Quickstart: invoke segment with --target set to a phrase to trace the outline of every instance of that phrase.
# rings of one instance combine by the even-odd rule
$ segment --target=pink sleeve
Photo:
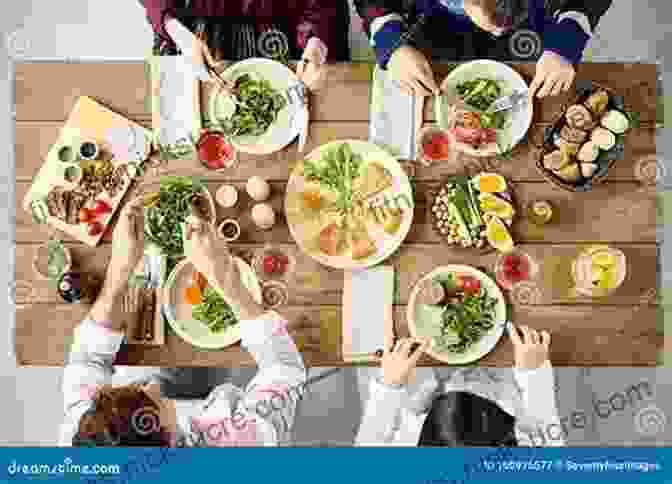
[[[299,49],[305,49],[310,38],[317,37],[331,52],[333,56],[337,50],[335,46],[337,37],[338,6],[340,0],[306,0],[297,29],[297,43]]]
[[[139,0],[145,8],[154,29],[154,31],[168,39],[172,38],[165,29],[165,24],[166,16],[173,17],[172,12],[175,7],[175,0]]]

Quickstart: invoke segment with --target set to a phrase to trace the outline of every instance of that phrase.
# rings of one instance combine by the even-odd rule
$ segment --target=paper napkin
[[[379,266],[363,270],[348,272],[344,273],[342,352],[344,361],[354,362],[359,361],[375,361],[375,352],[384,348],[387,336],[393,331],[394,268],[390,266]]]
[[[421,126],[417,126],[416,105],[420,100],[404,92],[395,81],[389,79],[386,72],[376,66],[373,76],[372,94],[370,120],[370,133],[369,140],[387,150],[394,156],[400,159],[411,160],[416,158],[416,135]]]

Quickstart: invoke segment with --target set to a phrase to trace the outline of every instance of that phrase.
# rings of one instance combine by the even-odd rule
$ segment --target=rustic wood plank
[[[555,366],[656,366],[656,352],[662,349],[663,337],[655,332],[655,323],[659,310],[650,306],[626,307],[584,307],[550,306],[516,310],[514,322],[552,332],[551,359]],[[50,305],[37,305],[17,307],[16,355],[18,364],[25,366],[63,366],[72,340],[73,329],[86,315],[87,307],[58,304]],[[308,366],[349,366],[340,359],[340,306],[304,307],[289,307],[280,310],[289,322],[289,328]],[[121,350],[116,363],[126,365],[161,366],[254,366],[252,358],[238,345],[221,350],[200,350],[183,341],[167,327],[165,345],[155,348],[127,346]],[[513,362],[512,346],[505,335],[491,353],[478,362],[484,366],[511,366]],[[407,336],[406,306],[396,306],[395,311],[396,330],[399,336]],[[420,361],[421,366],[442,366],[440,362],[427,357]],[[47,310],[51,317],[46,324],[43,316]]]
[[[151,115],[148,99],[149,83],[144,62],[112,63],[74,63],[49,62],[45,63],[20,63],[16,65],[15,88],[18,120],[65,120],[77,98],[82,95],[92,96],[108,107],[134,119],[149,119]],[[315,95],[311,115],[312,120],[326,120],[363,121],[369,118],[370,65],[342,64],[331,67],[333,77],[325,89]],[[579,65],[577,79],[587,79],[610,86],[625,96],[627,107],[640,115],[642,121],[653,122],[656,118],[656,92],[657,66],[653,64],[588,63]],[[567,93],[556,97],[537,101],[535,121],[551,121],[572,96]],[[534,73],[534,64],[511,64],[529,83]],[[454,64],[436,64],[434,68],[437,79],[441,80]],[[431,103],[427,103],[426,119],[433,119]],[[50,79],[50,89],[44,89],[43,79]]]
[[[151,119],[150,86],[149,79],[144,62],[36,62],[32,63],[16,63],[15,68],[15,82],[16,120],[27,120],[54,121],[67,119],[79,96],[91,96],[105,106],[131,119]]]
[[[655,243],[657,222],[655,193],[650,190],[644,190],[637,183],[607,183],[586,194],[577,194],[560,190],[545,182],[530,183],[513,183],[519,214],[513,228],[514,239],[519,242],[571,243],[592,241],[638,243]],[[241,243],[260,243],[277,242],[290,243],[294,242],[284,219],[285,182],[272,182],[272,194],[269,201],[278,215],[278,221],[273,229],[266,231],[258,230],[251,219],[251,209],[254,203],[245,192],[245,181],[232,182],[239,190],[239,202],[234,209],[226,209],[218,206],[216,219],[237,218],[242,226]],[[439,243],[443,240],[433,228],[430,210],[439,182],[417,182],[414,218],[406,243]],[[39,226],[34,223],[31,215],[19,206],[30,185],[28,182],[18,182],[16,190],[16,241],[21,242],[38,242],[47,239],[54,229],[47,226]],[[556,207],[554,221],[541,228],[529,222],[525,214],[525,209],[532,200],[547,199]],[[222,183],[209,181],[206,184],[213,196]],[[158,186],[156,181],[140,185],[137,190],[148,190]],[[103,241],[110,241],[114,225],[104,235]]]
[[[578,304],[627,306],[639,304],[657,285],[658,251],[656,245],[635,245],[611,244],[623,250],[627,258],[629,272],[625,282],[612,296],[596,300],[573,297],[570,264],[583,246],[542,244],[538,245],[520,245],[542,266],[538,281],[531,291],[508,297],[515,304],[524,305]],[[423,276],[438,266],[449,264],[465,264],[492,270],[497,257],[495,252],[482,255],[438,244],[434,245],[406,244],[385,263],[394,264],[399,281],[397,303],[406,304],[413,285]],[[310,305],[341,304],[344,272],[323,266],[299,251],[295,245],[278,244],[292,253],[296,259],[296,272],[290,287],[290,305]],[[38,244],[19,244],[16,248],[16,282],[23,287],[32,287],[29,293],[17,294],[17,303],[59,303],[60,299],[54,287],[47,281],[39,281],[33,272],[32,259]],[[79,270],[102,277],[111,255],[111,245],[107,244],[94,248],[81,245],[68,244],[72,252],[74,270]],[[230,244],[235,252],[246,258],[261,245]]]

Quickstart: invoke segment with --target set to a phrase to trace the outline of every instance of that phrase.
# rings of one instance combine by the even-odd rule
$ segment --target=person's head
[[[176,432],[176,411],[172,402],[161,398],[158,384],[137,385],[137,384],[116,387],[106,385],[98,388],[93,398],[93,404],[80,418],[78,429],[72,441],[72,446],[110,446],[131,447],[172,446]]]
[[[471,393],[465,392],[448,392],[434,399],[431,409],[424,422],[417,446],[438,446],[457,447],[484,446],[517,446],[515,435],[515,418],[508,414],[493,402]]]

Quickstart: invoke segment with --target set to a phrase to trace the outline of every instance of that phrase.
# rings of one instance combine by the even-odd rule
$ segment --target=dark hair
[[[430,411],[424,422],[419,440],[418,446],[437,446],[458,447],[481,446],[517,446],[517,441],[515,437],[515,418],[504,411],[494,402],[468,392],[450,392],[441,395],[434,400]]]
[[[170,433],[160,424],[159,410],[156,404],[142,389],[140,385],[129,385],[121,387],[112,387],[108,385],[98,389],[93,399],[93,406],[84,413],[80,419],[77,433],[72,440],[72,445],[78,447],[109,447],[113,446],[128,447],[139,446],[143,447],[166,446],[170,445]]]

